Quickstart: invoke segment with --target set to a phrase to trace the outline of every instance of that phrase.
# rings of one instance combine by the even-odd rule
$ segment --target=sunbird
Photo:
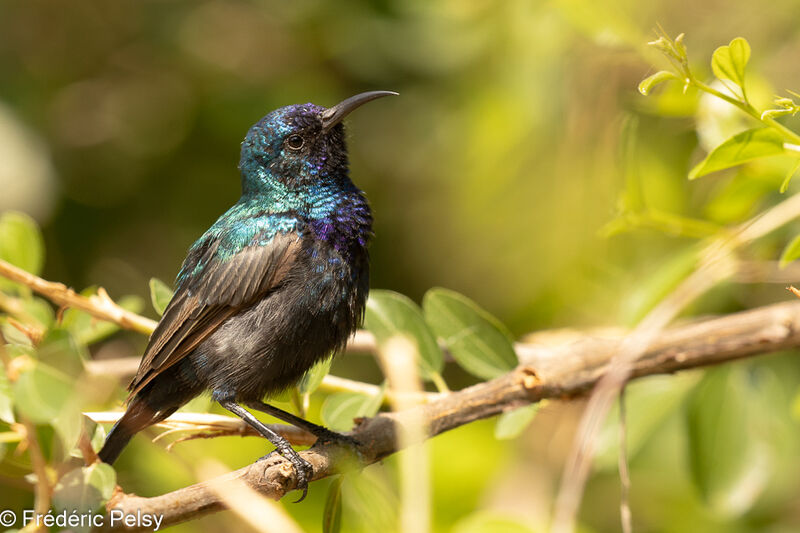
[[[363,104],[397,92],[374,91],[357,94],[328,109],[311,103],[283,107],[271,112],[250,128],[242,144],[240,164],[242,195],[191,247],[176,279],[176,291],[149,340],[137,372],[128,388],[127,410],[110,431],[98,455],[105,463],[113,463],[136,432],[163,420],[200,393],[210,391],[212,399],[241,418],[272,443],[277,451],[294,465],[302,501],[314,470],[287,441],[253,416],[243,405],[269,414],[314,434],[320,440],[353,444],[352,439],[265,403],[264,399],[295,385],[315,363],[343,349],[348,339],[362,322],[369,289],[369,257],[367,248],[372,236],[372,213],[365,195],[350,179],[343,118]]]

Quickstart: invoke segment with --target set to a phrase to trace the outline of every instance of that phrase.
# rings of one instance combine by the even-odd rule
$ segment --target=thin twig
[[[29,273],[5,261],[0,260],[0,275],[13,281],[26,285],[36,292],[46,297],[57,305],[66,308],[70,307],[82,310],[99,319],[116,323],[125,328],[149,334],[155,329],[156,322],[152,320],[129,311],[121,307],[113,301],[102,287],[97,288],[97,293],[88,297],[83,296],[61,283],[51,282]]]
[[[178,441],[182,442],[187,440],[227,436],[261,436],[254,429],[239,418],[209,413],[197,413],[179,412],[172,415],[163,421],[154,425],[154,427],[167,429],[167,431],[158,435],[154,441],[179,432],[191,432],[192,434],[181,437]],[[279,434],[295,445],[306,446],[314,444],[316,437],[297,427],[285,424],[266,424],[267,427]],[[108,424],[114,424],[124,413],[120,411],[109,411],[105,412],[86,412],[85,415],[97,423]]]
[[[627,440],[626,436],[627,432],[626,415],[625,386],[620,390],[619,401],[619,446],[618,465],[620,480],[620,516],[622,529],[623,533],[632,533],[632,518],[629,499],[630,483],[630,478],[627,455]]]

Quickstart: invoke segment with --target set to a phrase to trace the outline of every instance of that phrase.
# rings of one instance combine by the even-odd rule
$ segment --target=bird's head
[[[346,178],[348,161],[342,120],[351,112],[365,103],[384,96],[398,94],[390,91],[373,91],[355,95],[334,106],[327,108],[308,103],[283,107],[269,113],[249,130],[242,145],[240,165],[244,195],[262,194],[284,196],[294,194],[322,182]]]

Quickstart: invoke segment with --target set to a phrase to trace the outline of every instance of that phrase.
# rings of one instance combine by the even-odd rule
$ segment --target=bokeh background
[[[800,89],[800,1],[775,0],[761,7],[746,0],[656,1],[523,0],[173,1],[0,0],[0,211],[15,209],[31,214],[43,226],[47,252],[44,277],[78,287],[104,285],[113,297],[131,294],[147,299],[150,277],[172,281],[190,243],[239,197],[238,146],[248,128],[269,110],[292,102],[331,105],[362,90],[390,89],[402,95],[366,106],[347,121],[353,180],[367,193],[376,214],[372,287],[397,290],[418,301],[427,288],[441,285],[466,294],[501,319],[518,336],[540,329],[630,325],[669,288],[664,268],[703,235],[703,228],[678,228],[653,220],[609,227],[634,178],[650,209],[720,224],[740,222],[776,200],[785,171],[781,165],[731,172],[696,183],[685,180],[691,165],[744,121],[710,102],[672,88],[646,99],[635,90],[639,80],[666,64],[647,44],[657,23],[673,35],[683,31],[698,73],[707,73],[712,50],[741,35],[754,47],[748,83],[761,101],[786,88]],[[545,523],[580,404],[553,404],[542,409],[530,429],[515,441],[494,441],[491,420],[436,438],[432,445],[435,531],[492,531],[490,515],[538,527]],[[786,354],[761,364],[777,382],[770,405],[782,427],[780,447],[769,459],[779,466],[756,504],[739,513],[717,513],[702,502],[687,475],[684,422],[675,412],[661,418],[633,462],[633,509],[637,531],[793,531],[800,528],[796,426],[790,407],[798,370]],[[182,486],[194,479],[180,461],[148,442],[135,442],[117,466],[123,487],[146,496]],[[396,495],[392,460],[384,467],[367,468],[368,490],[354,483],[346,499],[345,530],[392,530]],[[617,531],[617,478],[611,458],[591,481],[581,519],[587,531]],[[723,286],[694,307],[692,312],[729,312],[785,298],[780,285]],[[264,447],[258,440],[231,438],[183,445],[240,467]],[[325,482],[313,484],[307,504],[285,506],[309,531],[319,531]],[[120,334],[97,349],[97,357],[139,355],[146,339]],[[374,378],[374,363],[358,358],[338,361],[336,374]],[[211,531],[240,522],[225,513],[174,530]],[[751,253],[758,259],[776,258],[784,241],[780,235]],[[0,484],[16,502],[27,498],[23,483]],[[455,387],[470,381],[454,370],[448,380]],[[658,380],[649,387],[673,387]]]

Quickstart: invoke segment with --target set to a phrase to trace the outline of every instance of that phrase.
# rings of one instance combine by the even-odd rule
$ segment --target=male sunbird
[[[178,275],[176,291],[151,337],[137,372],[129,386],[128,409],[111,430],[99,454],[101,460],[111,464],[136,432],[163,420],[201,392],[210,391],[213,399],[242,419],[270,441],[296,469],[297,487],[305,495],[313,469],[285,440],[253,416],[243,405],[269,414],[308,431],[324,441],[349,441],[346,437],[262,402],[265,398],[296,384],[315,363],[341,349],[362,321],[369,288],[369,262],[367,246],[372,234],[372,214],[365,196],[350,180],[343,119],[353,110],[374,99],[398,93],[387,91],[374,91],[357,94],[328,109],[312,104],[292,105],[270,112],[250,129],[242,144],[240,166],[242,197],[192,245]]]

